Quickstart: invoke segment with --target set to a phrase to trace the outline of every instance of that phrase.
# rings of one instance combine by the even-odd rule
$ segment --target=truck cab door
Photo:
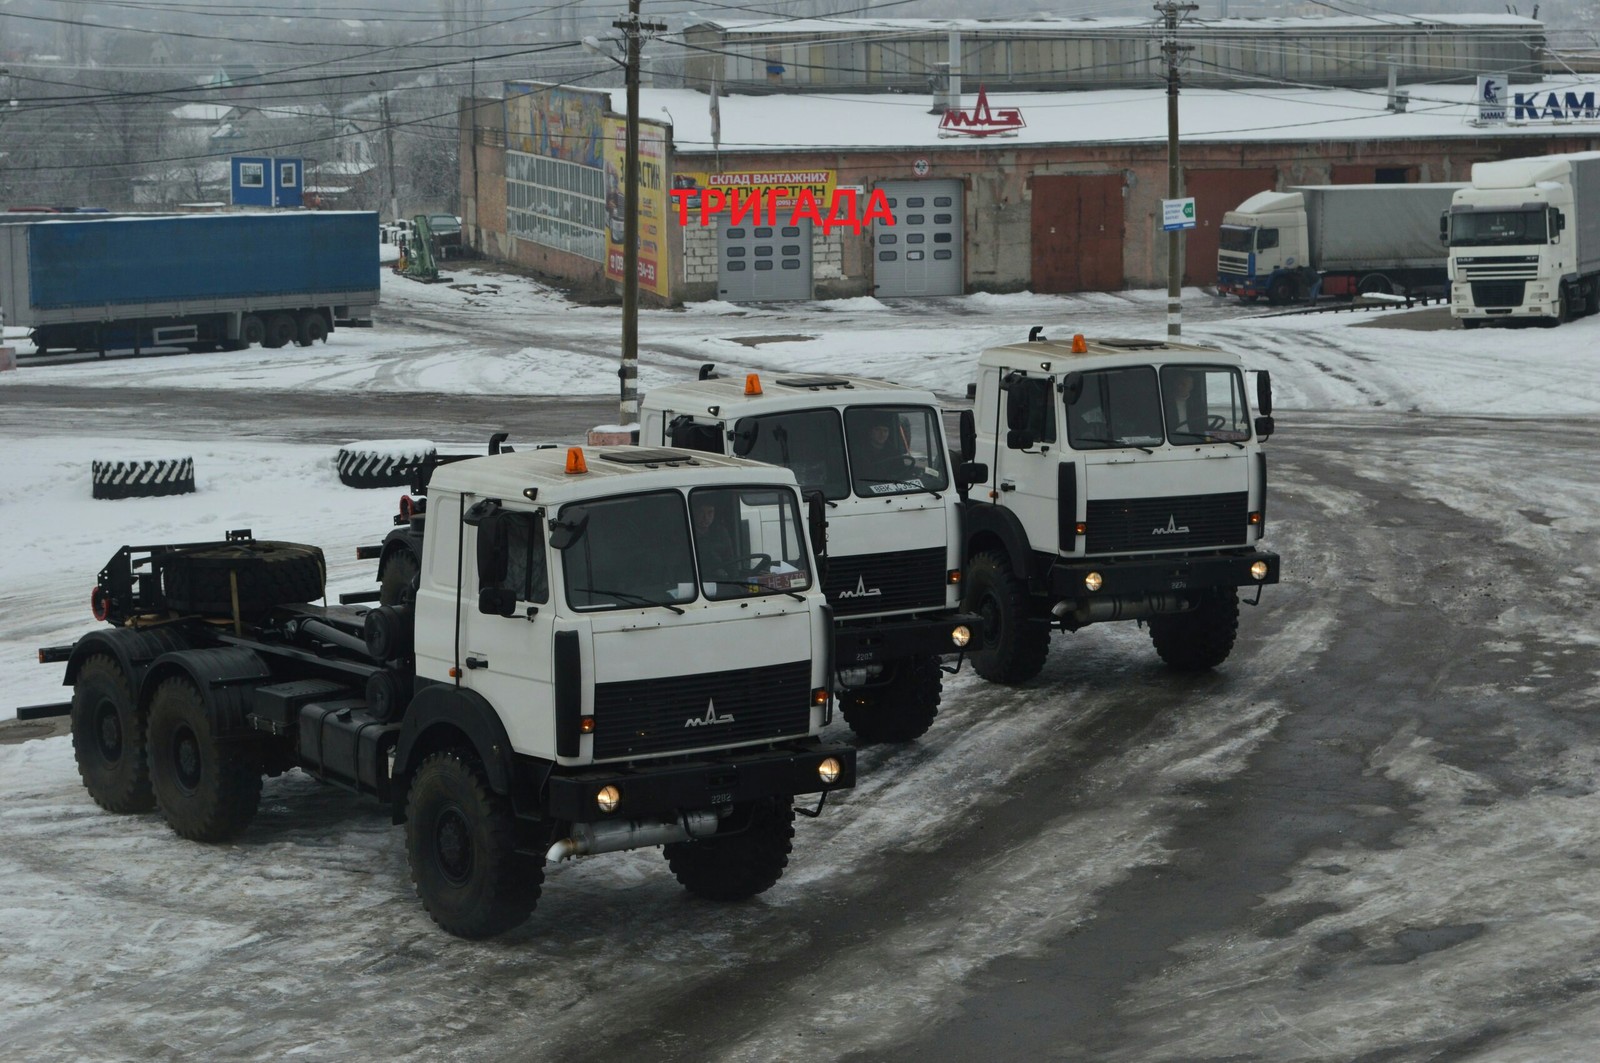
[[[1030,374],[1013,370],[1002,377],[1001,396],[997,413],[998,468],[992,473],[996,496],[993,501],[1014,513],[1025,528],[1031,549],[1055,553],[1059,537],[1057,494],[1060,472],[1063,436],[1059,422],[1055,377],[1046,373]]]
[[[516,752],[548,757],[554,756],[553,644],[556,622],[550,598],[549,559],[541,513],[500,508],[484,515],[465,535],[460,610],[460,685],[481,694],[498,712]]]

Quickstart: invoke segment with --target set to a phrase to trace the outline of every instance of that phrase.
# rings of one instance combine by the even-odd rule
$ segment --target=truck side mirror
[[[1270,416],[1258,416],[1254,423],[1256,435],[1263,440],[1271,436],[1275,428],[1274,418]]]
[[[1270,416],[1272,412],[1272,390],[1270,373],[1264,370],[1257,373],[1257,404],[1258,412],[1264,416]]]
[[[1564,215],[1558,208],[1550,207],[1549,212],[1550,231],[1554,235],[1559,235],[1566,228]]]
[[[517,602],[517,594],[513,589],[497,586],[480,587],[478,598],[478,611],[483,614],[509,617],[515,615]]]
[[[826,500],[823,492],[816,490],[805,492],[807,510],[808,532],[811,538],[813,550],[818,559],[819,565],[825,566],[827,553],[826,530]]]
[[[1013,430],[1025,430],[1030,424],[1030,390],[1014,386],[1007,393],[1007,428]]]
[[[1441,213],[1439,225],[1439,241],[1443,244],[1449,245],[1449,215],[1448,211]]]
[[[752,418],[740,419],[732,433],[732,448],[734,455],[742,457],[748,456],[753,450],[759,434],[759,421]]]
[[[1063,378],[1062,387],[1062,392],[1065,405],[1069,407],[1077,402],[1081,396],[1084,384],[1083,373],[1073,372],[1068,374]]]
[[[1006,445],[1008,449],[1021,450],[1028,450],[1034,446],[1035,441],[1031,435],[1024,430],[1013,429],[1008,431],[1006,439]]]
[[[959,425],[958,430],[960,459],[964,462],[970,462],[976,453],[975,415],[971,409],[961,411],[959,418]]]
[[[478,522],[476,558],[479,588],[491,589],[504,582],[508,568],[509,556],[509,530],[506,515],[497,511]]]
[[[969,461],[965,461],[956,469],[956,484],[960,492],[965,492],[975,485],[988,480],[989,470],[987,464]]]

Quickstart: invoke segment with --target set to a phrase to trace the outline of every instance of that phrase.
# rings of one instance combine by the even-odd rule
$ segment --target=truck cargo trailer
[[[337,326],[366,326],[379,297],[378,215],[365,212],[92,218],[83,216],[0,225],[0,300],[6,325],[26,327],[37,350],[99,350],[178,346],[195,350],[240,349],[256,344],[272,348],[323,341]]]

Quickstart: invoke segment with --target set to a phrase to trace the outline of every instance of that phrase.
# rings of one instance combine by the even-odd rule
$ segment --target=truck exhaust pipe
[[[1194,603],[1185,596],[1163,594],[1122,598],[1098,599],[1081,603],[1066,599],[1057,602],[1050,612],[1067,627],[1073,629],[1097,622],[1144,619],[1156,615],[1184,612],[1194,608]]]
[[[569,858],[674,843],[716,834],[718,817],[714,811],[697,811],[682,815],[679,820],[671,822],[611,821],[575,824],[570,836],[554,843],[545,854],[547,863],[556,863]]]

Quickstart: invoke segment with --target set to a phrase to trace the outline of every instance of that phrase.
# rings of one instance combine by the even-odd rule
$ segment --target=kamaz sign
[[[1581,95],[1575,91],[1567,91],[1561,94],[1554,92],[1513,93],[1513,120],[1600,120],[1600,106],[1596,106],[1596,90],[1590,89]]]

